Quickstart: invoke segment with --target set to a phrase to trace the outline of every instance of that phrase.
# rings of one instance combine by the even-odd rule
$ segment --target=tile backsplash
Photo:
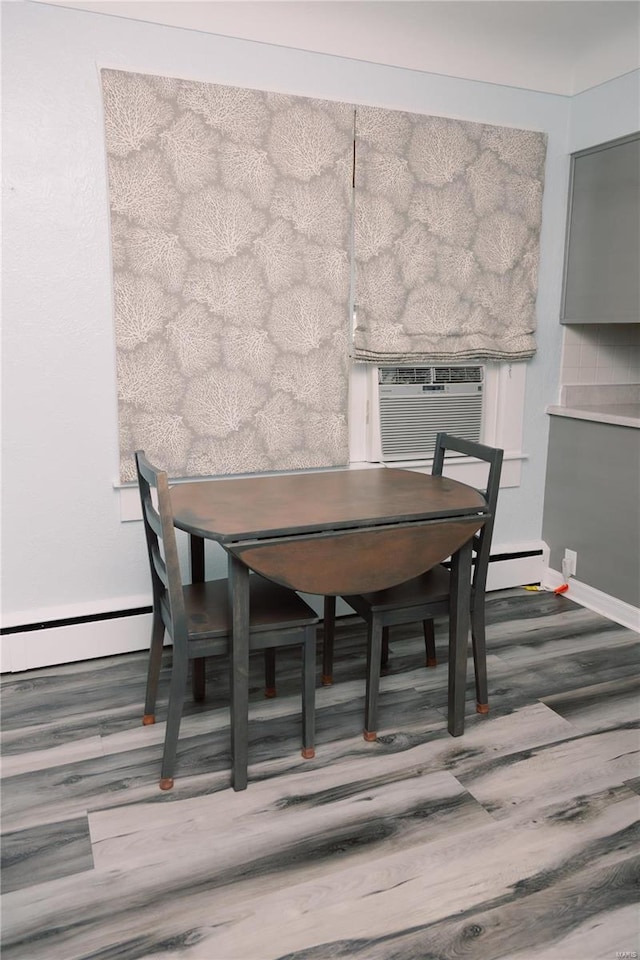
[[[561,385],[574,384],[623,384],[640,383],[640,323],[634,324],[600,324],[568,325],[564,326],[564,339],[560,379]]]

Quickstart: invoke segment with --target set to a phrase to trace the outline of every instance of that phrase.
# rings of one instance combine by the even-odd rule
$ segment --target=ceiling
[[[105,14],[377,63],[563,95],[573,95],[640,67],[640,3],[635,0],[430,0],[232,0],[59,0],[34,0]]]

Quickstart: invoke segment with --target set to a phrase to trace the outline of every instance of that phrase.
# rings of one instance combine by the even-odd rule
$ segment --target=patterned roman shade
[[[388,363],[523,360],[535,354],[535,306],[546,136],[542,133],[360,106],[356,115],[355,256],[357,309],[353,353],[357,360]]]
[[[107,70],[102,73],[111,214],[115,324],[122,482],[135,479],[134,452],[138,447],[172,476],[195,476],[342,465],[348,461],[347,403],[349,260],[352,177],[353,106],[239,88]]]

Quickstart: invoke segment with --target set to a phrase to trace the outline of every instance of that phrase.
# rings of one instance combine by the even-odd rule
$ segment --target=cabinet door
[[[566,254],[562,319],[563,323],[620,322],[639,322],[640,313],[640,133],[630,137],[575,154],[572,159],[571,193]]]

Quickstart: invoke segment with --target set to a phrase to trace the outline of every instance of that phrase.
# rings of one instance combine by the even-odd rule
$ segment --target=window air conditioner
[[[427,459],[432,458],[437,433],[441,431],[476,442],[481,439],[483,404],[483,366],[442,366],[420,367],[395,366],[378,368],[378,400],[381,458],[382,462]]]

